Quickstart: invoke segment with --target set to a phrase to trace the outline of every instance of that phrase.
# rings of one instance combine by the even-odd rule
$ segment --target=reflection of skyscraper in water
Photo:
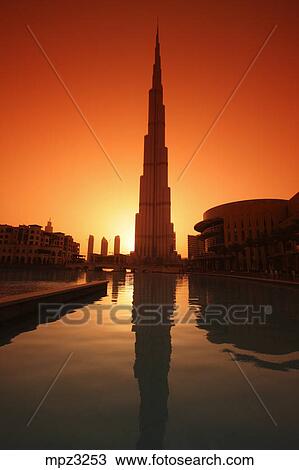
[[[139,383],[140,401],[139,421],[140,435],[137,444],[138,449],[158,449],[163,447],[166,424],[168,417],[168,411],[167,404],[169,392],[168,383],[168,374],[170,366],[171,352],[171,315],[174,306],[175,298],[176,277],[169,274],[157,274],[153,275],[145,273],[141,275],[135,275],[134,280],[133,309],[133,330],[136,336],[135,349],[136,358],[134,366],[134,374]],[[145,314],[146,307],[156,309],[161,306],[163,312],[160,317],[161,322],[150,322],[149,318],[153,317],[151,313]],[[141,304],[145,307],[140,308]]]
[[[113,303],[117,303],[118,299],[119,288],[125,285],[126,272],[124,271],[113,271],[112,274],[112,292],[111,299]]]

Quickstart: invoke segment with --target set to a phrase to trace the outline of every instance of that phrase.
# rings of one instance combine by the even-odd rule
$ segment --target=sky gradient
[[[114,235],[121,235],[121,252],[133,251],[135,214],[138,210],[139,177],[142,173],[143,151],[143,138],[147,131],[148,92],[151,82],[156,23],[159,15],[164,101],[166,108],[166,144],[169,150],[169,182],[172,193],[172,216],[177,236],[177,249],[183,255],[187,255],[187,237],[206,209],[219,204],[235,200],[269,197],[288,198],[298,191],[298,121],[297,90],[299,64],[298,51],[298,34],[299,4],[294,1],[144,1],[51,1],[2,2],[1,55],[2,73],[0,90],[2,109],[0,118],[1,148],[1,223],[16,224],[44,224],[51,216],[55,230],[70,233],[82,246],[82,253],[86,252],[88,234],[94,234],[96,252],[104,235],[109,241],[112,250]],[[275,24],[276,30],[182,179],[177,181],[179,175]],[[25,26],[31,27],[121,175],[120,181],[74,105]]]

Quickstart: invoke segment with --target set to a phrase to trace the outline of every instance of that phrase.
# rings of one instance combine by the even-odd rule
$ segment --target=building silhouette
[[[200,237],[200,235],[188,235],[188,259],[191,260],[199,258],[199,257],[205,250],[205,242]]]
[[[169,393],[168,378],[171,356],[171,318],[175,301],[176,276],[172,274],[157,274],[153,277],[146,273],[139,274],[135,273],[134,278],[133,307],[133,325],[132,330],[135,334],[135,354],[134,375],[138,382],[140,395],[139,426],[140,434],[137,443],[137,449],[164,449],[164,440],[168,415],[168,397]],[[153,318],[152,310],[160,307],[160,316]],[[146,313],[148,307],[152,312]]]
[[[20,225],[16,227],[9,225],[0,225],[0,264],[34,264],[65,265],[82,261],[80,254],[80,244],[74,241],[72,237],[61,232],[53,232],[53,228],[49,221],[44,231],[41,226],[35,224],[29,225]]]
[[[90,262],[91,262],[93,256],[94,248],[94,237],[93,235],[89,235],[88,244],[87,257],[87,261]]]
[[[136,214],[135,229],[135,257],[139,258],[143,263],[147,259],[149,262],[156,261],[168,260],[176,257],[175,246],[175,236],[173,224],[171,222],[171,204],[170,189],[168,186],[168,151],[165,145],[165,108],[163,102],[163,89],[161,79],[161,63],[160,54],[159,35],[157,29],[155,52],[155,60],[153,68],[152,87],[149,92],[148,134],[144,137],[144,153],[143,174],[140,178],[140,186],[139,213]]]
[[[289,200],[281,199],[261,199],[232,202],[209,209],[204,213],[203,220],[197,223],[193,228],[201,234],[188,238],[188,248],[189,259],[193,261],[194,266],[203,271],[215,270],[226,271],[278,272],[295,276],[299,271],[299,192]]]
[[[101,256],[107,256],[108,252],[108,242],[106,238],[104,236],[101,241]]]
[[[115,236],[114,241],[114,255],[119,255],[120,253],[120,236],[116,235],[118,236]]]
[[[46,226],[45,227],[45,232],[49,233],[53,233],[53,228],[52,224],[51,219],[49,219]]]

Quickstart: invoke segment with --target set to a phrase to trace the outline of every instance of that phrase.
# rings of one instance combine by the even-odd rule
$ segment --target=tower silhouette
[[[108,252],[108,242],[106,238],[104,236],[101,240],[101,256],[107,256]]]
[[[93,235],[89,235],[88,244],[87,257],[87,261],[89,262],[93,261],[92,260],[94,249],[94,237]]]
[[[114,255],[119,255],[120,253],[120,237],[118,234],[116,237],[115,235],[114,242]]]
[[[135,273],[134,278],[133,309],[132,330],[135,334],[135,354],[134,375],[138,382],[140,397],[139,420],[139,437],[137,443],[137,449],[163,449],[164,441],[168,416],[168,408],[167,404],[169,392],[168,381],[168,373],[170,368],[171,354],[171,335],[172,317],[175,301],[176,276],[171,274],[156,274],[154,278],[145,273]],[[153,317],[152,311],[157,311],[160,307],[160,317]]]
[[[51,218],[48,221],[46,226],[45,227],[45,232],[49,233],[53,233],[53,228]]]
[[[163,89],[161,79],[161,66],[159,36],[159,32],[157,28],[156,38],[155,55],[155,60],[153,68],[152,87],[149,92],[148,133],[144,139],[144,153],[143,174],[140,179],[139,213],[136,214],[135,227],[135,256],[141,259],[145,259],[154,260],[158,258],[169,259],[176,256],[175,247],[175,235],[173,225],[171,222],[171,204],[170,189],[168,186],[168,151],[165,145],[165,108],[163,102]]]

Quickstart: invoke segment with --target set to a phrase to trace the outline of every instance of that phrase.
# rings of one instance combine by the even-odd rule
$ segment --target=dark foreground
[[[181,277],[169,274],[136,274],[110,273],[107,297],[86,299],[89,315],[80,308],[54,322],[38,325],[34,316],[18,324],[2,326],[0,337],[0,407],[1,421],[0,440],[2,448],[81,449],[163,448],[176,449],[254,449],[298,448],[299,338],[299,289],[290,287],[276,286],[243,280],[197,276],[193,275]],[[203,321],[203,312],[208,308],[224,310],[236,304],[257,309],[260,305],[273,307],[264,325],[245,325],[237,321],[233,324]],[[136,324],[136,309],[141,304],[165,304],[164,325]],[[119,307],[112,311],[112,319],[108,307],[101,313],[98,307],[111,305]],[[177,323],[171,327],[172,310]]]

